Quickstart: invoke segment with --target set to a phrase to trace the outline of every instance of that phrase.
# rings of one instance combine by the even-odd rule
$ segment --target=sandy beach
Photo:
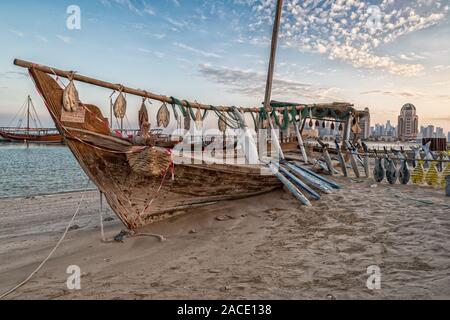
[[[164,235],[167,239],[164,243],[152,237],[127,238],[123,243],[102,243],[99,226],[99,193],[88,191],[75,224],[80,228],[71,231],[55,255],[31,281],[7,298],[12,299],[368,299],[450,299],[450,203],[442,191],[424,187],[379,185],[374,189],[372,180],[336,178],[345,187],[331,195],[326,195],[311,208],[303,207],[282,190],[258,197],[196,209],[171,220],[153,225],[143,231]],[[4,292],[24,279],[44,259],[60,237],[78,204],[80,192],[30,198],[0,199],[0,291]],[[366,288],[367,268],[371,265],[380,266],[382,274],[382,290],[372,291]],[[82,269],[81,291],[69,291],[66,286],[68,265],[77,265]],[[124,228],[109,210],[104,217],[115,219],[105,223],[107,237],[111,238]]]

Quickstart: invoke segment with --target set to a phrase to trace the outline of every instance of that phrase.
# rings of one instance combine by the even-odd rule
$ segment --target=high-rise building
[[[423,138],[434,138],[435,136],[435,127],[432,125],[428,125],[430,126],[427,126],[424,130]]]
[[[445,138],[444,129],[439,127],[437,127],[436,130],[436,138]]]
[[[393,137],[396,136],[396,130],[395,126],[392,125],[390,120],[388,120],[386,124],[386,131],[384,135],[387,136]]]
[[[361,132],[360,137],[362,140],[366,140],[371,136],[370,125],[370,112],[369,108],[365,108],[365,116],[360,118],[359,123],[360,128],[361,126]]]
[[[400,114],[398,118],[398,129],[397,127],[398,138],[401,140],[413,140],[417,139],[418,133],[418,117],[416,113],[416,109],[414,105],[410,104],[405,104],[402,108]]]
[[[376,137],[380,137],[385,135],[385,129],[384,125],[376,124],[375,127],[374,134]]]

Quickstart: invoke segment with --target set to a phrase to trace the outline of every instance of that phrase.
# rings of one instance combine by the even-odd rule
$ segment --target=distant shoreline
[[[37,197],[42,197],[53,196],[69,194],[81,193],[85,191],[87,192],[91,192],[98,191],[98,189],[96,188],[90,188],[85,190],[81,189],[71,190],[52,193],[42,193],[30,195],[10,196],[6,196],[4,197],[0,196],[0,200],[17,199],[27,199]]]

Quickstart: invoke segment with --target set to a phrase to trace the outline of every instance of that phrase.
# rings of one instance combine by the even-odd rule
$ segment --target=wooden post
[[[283,4],[283,0],[277,0],[277,5],[272,37],[271,48],[268,73],[266,87],[264,106],[266,110],[271,108],[270,101],[271,103],[271,96],[273,83],[273,79],[275,64],[276,55],[278,40],[278,36],[280,27],[282,11]],[[277,150],[281,158],[284,159],[284,155],[277,135],[276,134],[272,120],[270,114],[269,114],[268,118],[271,129],[271,134],[275,144],[278,150]]]

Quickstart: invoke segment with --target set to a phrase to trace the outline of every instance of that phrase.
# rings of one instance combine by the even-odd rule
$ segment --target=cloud
[[[421,92],[418,90],[409,91],[405,90],[398,90],[394,91],[390,90],[374,90],[372,91],[368,91],[359,93],[362,95],[380,95],[396,97],[403,98],[417,99],[438,100],[450,100],[450,94],[433,94]]]
[[[399,97],[405,97],[407,98],[423,96],[421,94],[408,92],[406,91],[390,91],[384,90],[386,91],[380,90],[373,90],[371,91],[362,92],[359,94],[364,95],[374,95],[372,94],[385,95]]]
[[[157,39],[163,39],[168,35],[161,33],[159,34],[151,34],[151,36]]]
[[[35,35],[35,38],[38,40],[42,42],[45,42],[46,43],[50,41],[45,37],[40,35]]]
[[[449,15],[449,11],[442,5],[442,1],[405,1],[381,0],[370,2],[359,0],[339,0],[331,1],[309,0],[300,1],[296,0],[285,0],[280,37],[285,46],[295,48],[303,52],[311,52],[326,56],[330,59],[343,61],[357,68],[372,69],[386,71],[394,75],[409,76],[415,76],[424,70],[424,66],[406,62],[420,60],[420,56],[401,52],[400,61],[382,52],[381,47],[393,43],[401,37],[430,27],[442,23]],[[249,18],[249,27],[253,32],[267,34],[267,26],[272,25],[276,1],[260,0],[235,0],[235,2],[250,7],[253,13],[253,17]]]
[[[151,54],[155,56],[160,59],[163,59],[165,56],[166,55],[162,52],[157,51],[153,51],[143,48],[138,48],[137,50],[140,52],[148,54]]]
[[[168,23],[177,28],[182,28],[186,26],[186,22],[181,20],[176,20],[169,17],[166,17],[165,19]]]
[[[148,15],[154,16],[155,12],[153,8],[144,1],[143,2],[142,0],[140,5],[136,5],[130,0],[100,0],[100,1],[103,5],[108,7],[112,7],[112,4],[116,4],[127,8],[132,12],[134,13],[142,16],[147,14]]]
[[[450,65],[438,65],[433,67],[433,70],[437,72],[441,72],[450,71]]]
[[[58,35],[55,36],[62,41],[67,44],[70,44],[72,40],[72,38],[68,36]]]
[[[24,78],[28,77],[28,73],[24,72],[14,71],[7,71],[5,72],[0,72],[0,79],[15,79]]]
[[[266,79],[266,75],[252,70],[233,69],[225,67],[217,67],[206,64],[202,64],[198,66],[201,75],[215,82],[228,88],[230,92],[240,93],[250,97],[260,98],[264,97]],[[330,96],[339,92],[339,89],[335,88],[317,87],[307,83],[283,79],[275,78],[273,84],[273,95],[283,99],[291,98],[296,99],[302,98],[318,100],[329,99],[339,100],[337,98]]]
[[[207,58],[218,58],[218,59],[222,58],[222,56],[218,54],[201,50],[194,48],[182,43],[176,42],[174,42],[173,45],[184,50],[200,55]]]
[[[25,34],[23,32],[16,30],[9,30],[9,31],[17,36],[21,37],[25,37]]]
[[[427,59],[427,57],[425,54],[407,53],[403,53],[399,55],[399,57],[401,60],[410,61],[414,61]]]

